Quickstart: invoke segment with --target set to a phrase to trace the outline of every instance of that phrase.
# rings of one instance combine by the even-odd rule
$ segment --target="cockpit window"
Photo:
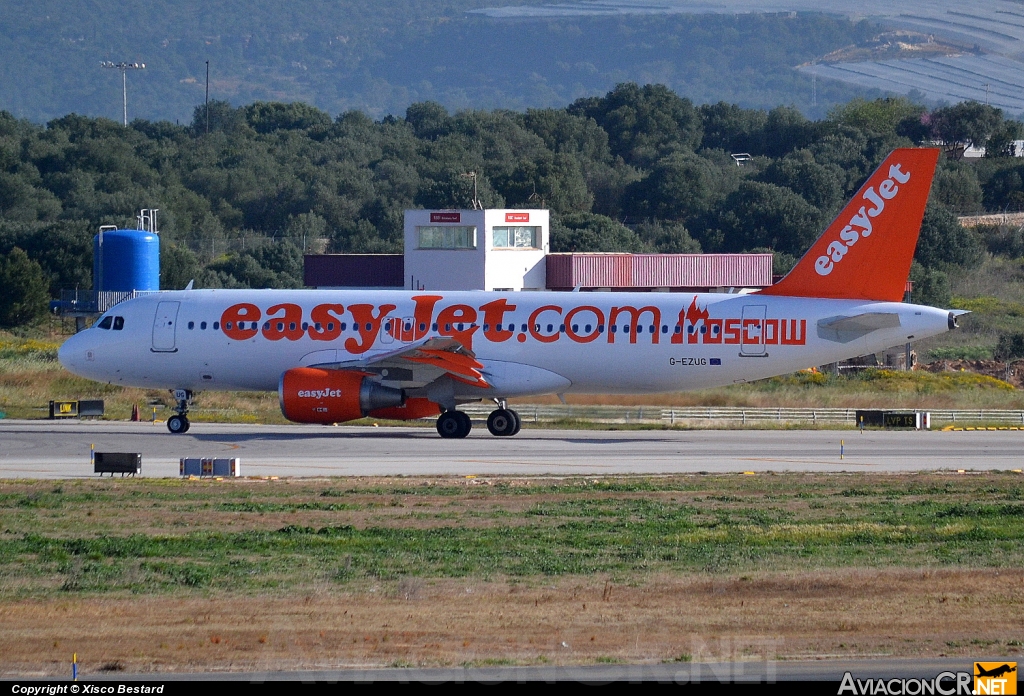
[[[113,330],[119,331],[123,329],[124,325],[124,318],[120,316],[114,317],[113,326]]]
[[[101,329],[108,330],[110,329],[113,320],[113,316],[105,316],[96,326]]]

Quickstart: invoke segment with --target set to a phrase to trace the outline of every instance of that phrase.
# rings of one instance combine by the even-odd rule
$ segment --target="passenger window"
[[[113,326],[113,330],[119,330],[117,331],[123,330],[124,322],[124,318],[120,316],[114,317]]]
[[[212,326],[213,330],[219,330],[220,325],[219,321],[214,321]]]
[[[206,330],[207,326],[207,322],[204,321],[200,323],[200,329],[202,330]]]
[[[104,330],[108,330],[111,328],[112,320],[112,316],[105,316],[97,325],[97,327]]]
[[[188,324],[188,329],[190,330],[194,330],[195,326],[195,324],[193,321],[189,321]]]

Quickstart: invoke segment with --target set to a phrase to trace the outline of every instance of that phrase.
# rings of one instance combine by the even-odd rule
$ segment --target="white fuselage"
[[[366,361],[426,337],[453,336],[470,349],[483,366],[489,387],[456,384],[461,397],[510,397],[544,393],[635,393],[689,390],[754,380],[886,349],[946,332],[952,322],[946,310],[901,303],[749,295],[674,293],[425,292],[364,290],[191,290],[155,293],[116,305],[106,315],[122,318],[121,329],[93,327],[68,339],[59,352],[60,363],[76,374],[99,381],[127,386],[194,390],[277,390],[282,374],[293,367]]]

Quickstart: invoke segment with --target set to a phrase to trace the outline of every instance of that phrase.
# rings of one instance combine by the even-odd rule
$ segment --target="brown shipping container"
[[[772,254],[654,254],[565,253],[547,255],[547,285],[549,289],[595,288],[604,287],[621,289],[630,288],[659,288],[765,287],[772,284]]]

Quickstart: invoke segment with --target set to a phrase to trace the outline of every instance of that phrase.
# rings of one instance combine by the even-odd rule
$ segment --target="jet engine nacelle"
[[[402,407],[405,401],[402,390],[383,386],[369,379],[367,373],[306,367],[291,369],[282,374],[279,385],[279,396],[282,413],[289,420],[294,422],[327,424],[357,419],[379,409]]]

